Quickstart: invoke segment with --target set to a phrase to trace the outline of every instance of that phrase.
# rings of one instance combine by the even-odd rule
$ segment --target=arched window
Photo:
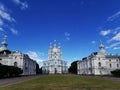
[[[99,61],[98,66],[101,67],[101,62],[100,63]]]
[[[15,56],[15,59],[17,59],[17,56]]]
[[[14,66],[17,67],[17,62],[14,62]]]
[[[110,69],[112,67],[111,63],[110,65]]]
[[[97,59],[100,60],[100,58]]]

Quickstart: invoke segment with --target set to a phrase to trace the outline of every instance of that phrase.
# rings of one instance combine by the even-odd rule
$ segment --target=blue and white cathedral
[[[53,47],[51,42],[50,45],[48,53],[48,60],[44,61],[43,62],[43,67],[42,68],[43,74],[64,74],[68,72],[67,62],[63,60],[62,59],[62,54],[61,47],[59,44],[57,47],[56,40],[54,40],[54,42]]]

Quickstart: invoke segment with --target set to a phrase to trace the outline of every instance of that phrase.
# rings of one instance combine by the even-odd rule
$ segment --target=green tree
[[[19,75],[23,73],[23,71],[19,68],[17,67],[4,65],[0,65],[0,78],[13,77],[19,76]]]
[[[71,63],[71,65],[68,70],[70,72],[68,73],[77,74],[77,62],[79,61],[75,61]]]
[[[40,64],[36,63],[36,74],[39,74],[39,65]]]
[[[120,69],[115,69],[117,70],[111,71],[111,74],[116,77],[120,77]]]

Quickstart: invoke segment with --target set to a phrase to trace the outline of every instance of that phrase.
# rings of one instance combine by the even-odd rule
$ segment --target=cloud
[[[110,43],[111,41],[120,41],[120,27],[119,26],[115,28],[109,29],[108,30],[102,30],[100,31],[100,35],[102,35],[102,36],[106,36],[107,39],[109,39],[107,42]],[[112,37],[111,37],[112,36]],[[111,39],[110,39],[111,38]]]
[[[27,2],[23,2],[20,0],[12,0],[15,4],[19,5],[22,10],[24,10],[28,8],[28,6]]]
[[[109,17],[108,17],[107,21],[113,21],[119,18],[120,16],[120,11],[118,11],[118,12]]]
[[[70,33],[66,32],[65,31],[65,36],[70,36]]]
[[[94,44],[97,42],[95,41],[90,42],[93,44]]]
[[[18,31],[13,28],[10,28],[10,32],[11,30],[12,34],[17,35],[18,33]]]
[[[112,45],[105,47],[108,48],[114,48],[119,45],[120,45],[120,42],[118,42],[111,44]]]
[[[120,41],[120,32],[118,33],[113,37],[112,38],[111,40],[108,41],[114,41],[112,40],[119,41]]]
[[[66,40],[70,41],[68,40],[70,40],[70,36],[71,34],[67,32],[64,33]]]
[[[3,4],[0,4],[0,18],[11,22],[15,22],[15,19],[12,17],[11,17],[10,13],[6,10]]]
[[[39,63],[40,62],[44,61],[39,57],[42,56],[44,55],[44,53],[40,53],[33,51],[28,51],[27,53],[30,57],[32,59]]]
[[[120,49],[120,47],[115,47],[112,49],[116,50]]]
[[[0,31],[4,31],[2,27],[0,27]]]
[[[4,24],[3,20],[0,18],[0,26],[3,26]]]
[[[113,31],[114,31],[113,34],[117,34],[120,30],[120,27],[116,27]]]
[[[19,32],[15,29],[10,26],[13,26],[15,24],[16,20],[12,17],[10,12],[8,11],[12,11],[8,9],[4,6],[5,5],[0,3],[0,30],[3,34],[3,31],[6,31],[6,29],[11,31],[13,33],[11,34],[17,35],[18,33]]]
[[[111,30],[103,30],[99,32],[101,33],[100,34],[104,36],[105,36],[111,33]]]
[[[115,29],[116,31],[120,30],[120,27],[116,27]]]

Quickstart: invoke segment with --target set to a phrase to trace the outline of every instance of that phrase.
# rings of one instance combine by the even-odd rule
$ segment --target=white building
[[[99,49],[101,50],[99,52],[95,52],[93,53],[89,56],[84,58],[77,63],[77,71],[78,69],[77,73],[80,75],[109,75],[112,73],[110,72],[116,69],[120,69],[120,56],[116,55],[108,55],[106,51],[104,50],[104,46],[101,41]]]
[[[48,60],[47,60],[43,62],[43,66],[42,69],[44,74],[61,74],[69,72],[68,71],[67,62],[63,60],[62,59],[62,53],[61,48],[59,45],[57,48],[56,41],[54,41],[54,45],[52,46],[51,42],[50,44],[50,48],[48,54]]]
[[[6,37],[4,37],[4,41],[2,43],[2,47],[0,47],[0,63],[4,65],[13,66],[21,68],[23,71],[22,75],[36,75],[36,61],[33,60],[29,58],[29,56],[25,54],[20,53],[22,52],[17,51],[13,52],[15,51],[11,51],[7,49],[7,45],[8,45],[6,42]]]

